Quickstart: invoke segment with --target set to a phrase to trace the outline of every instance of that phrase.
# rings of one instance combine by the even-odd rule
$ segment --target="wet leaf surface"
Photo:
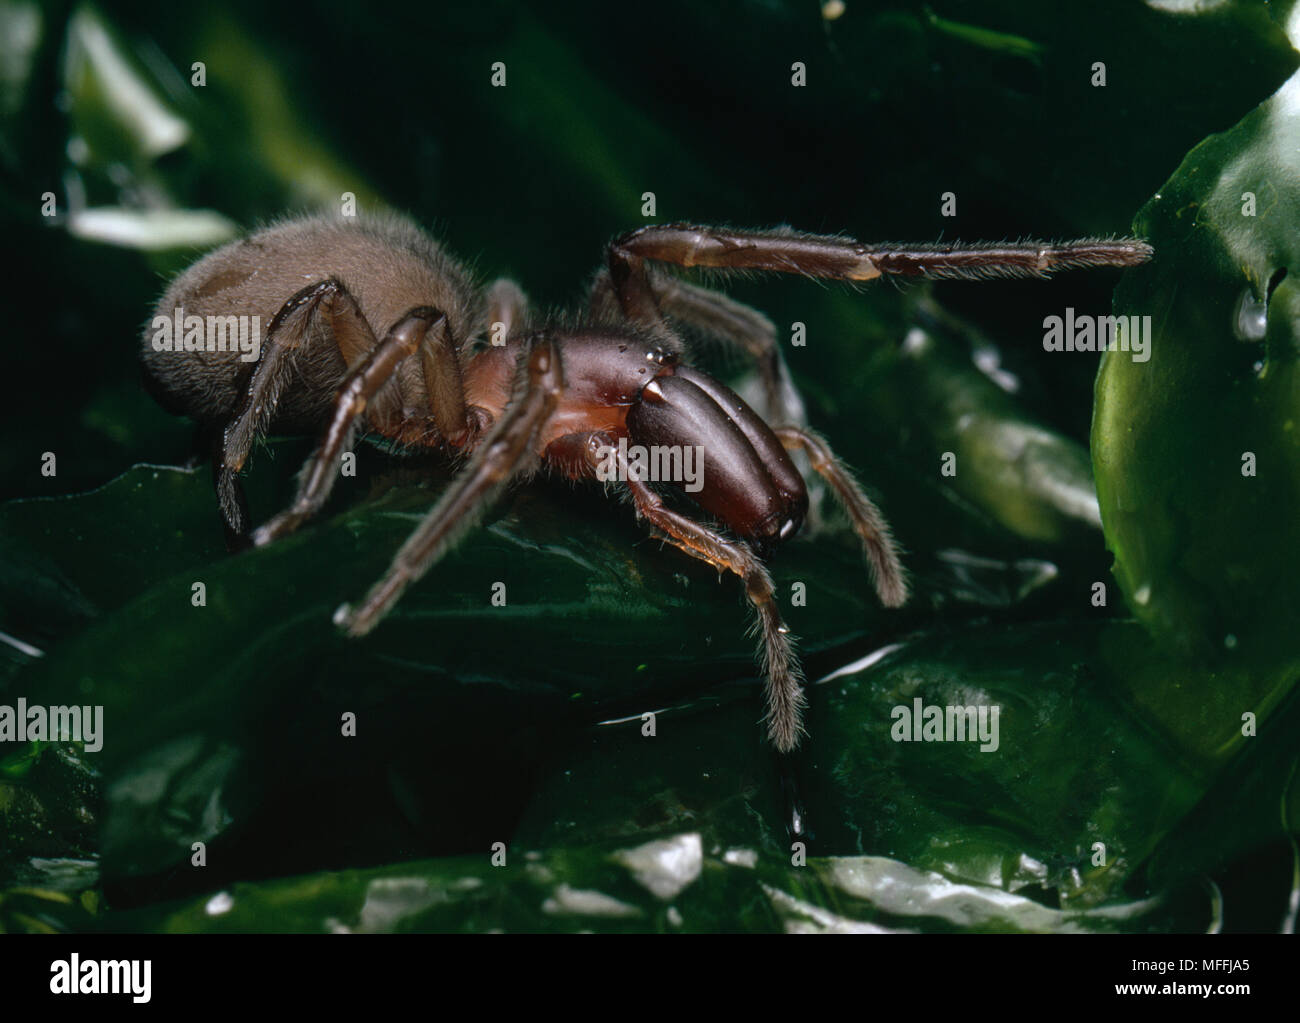
[[[1115,575],[1133,612],[1165,644],[1168,656],[1211,667],[1218,680],[1211,697],[1218,722],[1196,721],[1195,734],[1210,732],[1231,749],[1239,744],[1243,713],[1264,718],[1293,686],[1300,664],[1293,627],[1300,604],[1296,526],[1290,511],[1300,493],[1300,379],[1295,358],[1300,350],[1300,287],[1289,269],[1300,264],[1294,216],[1300,202],[1300,78],[1292,78],[1276,94],[1232,128],[1198,145],[1138,216],[1135,227],[1161,249],[1180,253],[1131,274],[1117,291],[1115,313],[1124,317],[1150,317],[1151,360],[1139,363],[1123,353],[1108,353],[1098,379],[1092,444],[1108,545],[1115,554]],[[1180,697],[1172,691],[1149,694],[1154,705]]]

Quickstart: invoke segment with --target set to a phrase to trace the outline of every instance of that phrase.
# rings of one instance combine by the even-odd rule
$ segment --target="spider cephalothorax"
[[[392,216],[366,220],[311,217],[282,222],[209,254],[172,282],[144,336],[144,360],[159,397],[170,409],[194,417],[212,438],[217,495],[229,537],[261,545],[288,533],[322,507],[337,476],[339,460],[362,427],[409,446],[442,448],[468,455],[467,462],[359,605],[340,607],[335,620],[355,637],[373,629],[410,584],[429,569],[511,478],[539,463],[575,479],[612,480],[629,491],[638,515],[684,552],[739,576],[759,618],[769,738],[781,752],[796,748],[801,734],[802,678],[762,555],[798,531],[808,510],[806,485],[787,451],[802,449],[843,505],[863,545],[880,601],[893,608],[907,601],[907,584],[885,519],[823,440],[803,425],[802,405],[788,376],[771,321],[753,309],[657,269],[652,264],[795,273],[826,279],[865,281],[884,275],[969,278],[1036,276],[1075,266],[1132,265],[1150,258],[1151,248],[1133,239],[932,246],[875,245],[784,230],[756,232],[678,224],[646,227],[614,240],[592,287],[586,321],[576,326],[534,325],[522,290],[504,279],[480,291],[465,270],[413,222]],[[256,439],[270,429],[323,434],[291,506],[252,532],[238,476]],[[715,335],[752,356],[763,381],[770,424],[725,385],[688,364],[679,326]],[[671,508],[629,455],[630,447],[668,452],[664,465],[685,467],[694,452],[702,457],[695,471],[658,480],[681,490],[712,520],[704,523]]]

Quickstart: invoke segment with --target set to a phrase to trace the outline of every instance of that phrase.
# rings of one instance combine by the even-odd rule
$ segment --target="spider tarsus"
[[[369,632],[374,625],[363,621],[350,603],[342,603],[335,611],[332,617],[333,624],[340,629],[350,638],[361,638]]]
[[[878,598],[884,607],[897,608],[905,604],[910,593],[898,548],[886,519],[866,494],[856,477],[834,453],[823,437],[809,429],[793,426],[784,426],[776,429],[776,436],[787,449],[802,449],[807,452],[814,470],[828,483],[851,520],[854,529],[862,543]]]
[[[774,747],[781,753],[791,753],[799,746],[802,736],[807,734],[803,724],[803,710],[806,705],[803,676],[790,631],[782,619],[775,601],[775,591],[770,575],[760,561],[749,554],[751,560],[744,573],[746,591],[758,614],[757,627],[761,634],[761,667],[765,683],[765,695],[767,734]]]
[[[254,530],[250,537],[251,544],[255,547],[260,547],[269,544],[279,536],[279,532],[275,529],[276,521],[274,519],[269,522],[261,526]]]
[[[300,507],[295,505],[277,514],[252,532],[250,539],[253,546],[258,547],[267,545],[297,530],[315,510],[314,506]]]
[[[765,694],[767,734],[774,747],[781,753],[793,752],[807,733],[803,723],[803,712],[807,702],[804,694],[802,673],[787,634],[779,630],[780,620],[775,617],[775,625],[769,616],[760,612],[763,621]]]

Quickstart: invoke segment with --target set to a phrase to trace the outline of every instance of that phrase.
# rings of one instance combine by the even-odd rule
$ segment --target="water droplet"
[[[914,327],[910,329],[904,339],[902,346],[903,355],[918,356],[930,347],[930,341],[924,331]]]
[[[1231,650],[1236,648],[1238,643],[1237,637],[1233,634],[1227,634],[1224,638],[1224,647]]]
[[[986,346],[978,349],[973,353],[972,357],[976,367],[998,386],[1008,393],[1017,393],[1020,388],[1020,381],[1016,375],[1002,368],[998,350],[992,346]]]
[[[1135,601],[1140,605],[1145,606],[1149,603],[1151,596],[1151,588],[1149,584],[1144,584],[1135,592],[1134,597]]]
[[[1234,319],[1234,333],[1238,340],[1256,342],[1264,339],[1267,327],[1267,309],[1266,302],[1257,300],[1250,288],[1246,288],[1239,298]]]

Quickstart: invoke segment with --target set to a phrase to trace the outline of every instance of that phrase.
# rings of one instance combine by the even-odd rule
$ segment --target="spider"
[[[1070,267],[1133,266],[1151,257],[1151,247],[1135,239],[929,245],[865,244],[843,237],[679,224],[649,225],[614,239],[590,288],[587,313],[575,323],[533,321],[524,292],[507,278],[480,289],[466,269],[411,220],[392,214],[368,218],[299,217],[274,224],[204,256],[170,284],[144,337],[143,359],[155,394],[169,410],[194,418],[213,446],[215,489],[230,544],[267,544],[297,528],[325,504],[343,456],[363,427],[410,448],[439,448],[468,459],[359,605],[339,607],[334,622],[355,638],[370,632],[412,584],[443,556],[508,482],[543,465],[572,479],[613,478],[627,488],[638,518],[687,554],[738,577],[757,615],[767,737],[779,752],[792,752],[802,737],[803,676],[763,558],[799,530],[808,511],[808,491],[788,452],[801,449],[838,499],[860,539],[879,600],[889,608],[906,603],[908,584],[886,520],[823,438],[804,426],[803,408],[780,352],[773,323],[756,310],[664,270],[669,265],[726,272],[774,271],[856,283],[889,276],[941,278],[1043,277]],[[321,435],[291,505],[252,532],[239,475],[256,439],[270,430]],[[752,357],[763,382],[771,426],[727,386],[687,364],[683,328],[714,335]],[[703,453],[703,477],[693,490],[679,479],[655,486],[631,461],[628,444]],[[228,344],[210,326],[234,316],[269,325],[259,345]],[[682,513],[663,500],[674,487],[701,508],[709,522]],[[161,340],[158,328],[173,320],[187,325],[185,339]],[[208,323],[207,334],[187,329],[196,315]]]

